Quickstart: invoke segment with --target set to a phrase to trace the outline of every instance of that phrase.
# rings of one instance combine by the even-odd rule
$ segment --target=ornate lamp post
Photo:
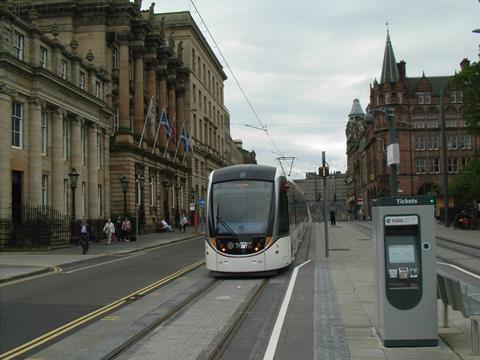
[[[75,195],[75,191],[77,186],[77,182],[79,175],[76,170],[75,168],[72,168],[71,172],[68,174],[70,178],[70,185],[72,192],[72,220],[75,220],[76,218],[76,214]]]
[[[175,199],[176,203],[175,212],[175,227],[178,228],[180,227],[180,223],[179,222],[180,218],[179,199],[179,194],[181,187],[179,183],[177,182],[175,185]]]
[[[128,186],[129,182],[127,177],[126,176],[122,176],[121,178],[120,176],[120,181],[122,188],[122,189],[124,196],[124,218],[126,217],[127,211],[127,204],[126,195],[128,190]]]
[[[136,236],[135,240],[139,239],[138,238],[139,232],[139,213],[141,209],[143,212],[143,192],[145,177],[141,174],[140,173],[137,177],[136,182],[138,184],[138,188],[139,204],[136,204]]]

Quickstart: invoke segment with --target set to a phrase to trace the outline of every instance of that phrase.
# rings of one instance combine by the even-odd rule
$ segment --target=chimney
[[[461,61],[460,66],[462,71],[467,67],[470,65],[470,61],[466,58],[465,58]]]
[[[398,63],[397,64],[400,77],[400,79],[405,80],[406,76],[406,62],[403,60]]]

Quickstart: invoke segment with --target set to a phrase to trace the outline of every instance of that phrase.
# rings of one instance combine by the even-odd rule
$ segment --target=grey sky
[[[326,151],[327,159],[333,169],[344,172],[346,168],[345,141],[345,124],[354,98],[359,98],[363,109],[368,105],[369,84],[380,77],[386,34],[386,24],[388,20],[396,61],[406,60],[407,76],[418,77],[425,71],[426,76],[450,75],[459,70],[459,63],[465,57],[478,62],[480,35],[471,32],[480,27],[480,3],[475,0],[410,0],[394,1],[378,0],[360,1],[346,0],[337,2],[321,0],[290,1],[282,0],[250,0],[234,1],[194,0],[204,20],[263,123],[267,124],[271,138],[285,155],[297,157],[292,176],[303,179],[305,171],[314,171],[321,163],[321,150]],[[259,164],[274,165],[275,149],[264,132],[243,126],[247,124],[259,125],[226,67],[229,78],[225,85],[225,104],[230,112],[232,137],[243,139],[244,149],[255,150]],[[188,0],[161,0],[156,2],[155,12],[165,12],[190,10],[212,47],[216,51]],[[144,1],[143,8],[148,8],[150,2]]]

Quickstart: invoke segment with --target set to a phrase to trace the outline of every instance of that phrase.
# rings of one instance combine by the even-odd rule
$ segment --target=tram
[[[206,266],[214,275],[224,273],[259,273],[281,269],[291,264],[294,259],[306,228],[311,221],[311,217],[304,195],[293,182],[289,182],[281,169],[275,167],[259,165],[236,165],[215,170],[210,174],[207,195],[207,233],[205,242]]]

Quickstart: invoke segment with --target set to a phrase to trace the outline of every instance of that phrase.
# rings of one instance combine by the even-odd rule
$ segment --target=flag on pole
[[[145,119],[141,137],[139,143],[139,148],[141,147],[146,127],[151,121],[150,128],[154,130],[155,124],[155,105],[153,99],[153,95],[150,99],[150,101],[146,117]]]
[[[181,134],[180,139],[182,142],[184,147],[184,151],[187,152],[188,152],[189,148],[189,144],[188,143],[186,131],[185,127],[183,127],[182,130]]]
[[[172,132],[170,126],[165,109],[163,109],[161,115],[160,120],[160,124],[164,126],[167,140],[169,140],[171,137]]]
[[[175,120],[175,115],[174,113],[172,124],[170,124],[170,137],[171,141],[175,144],[177,143],[176,136],[176,131],[175,124],[176,118]]]

